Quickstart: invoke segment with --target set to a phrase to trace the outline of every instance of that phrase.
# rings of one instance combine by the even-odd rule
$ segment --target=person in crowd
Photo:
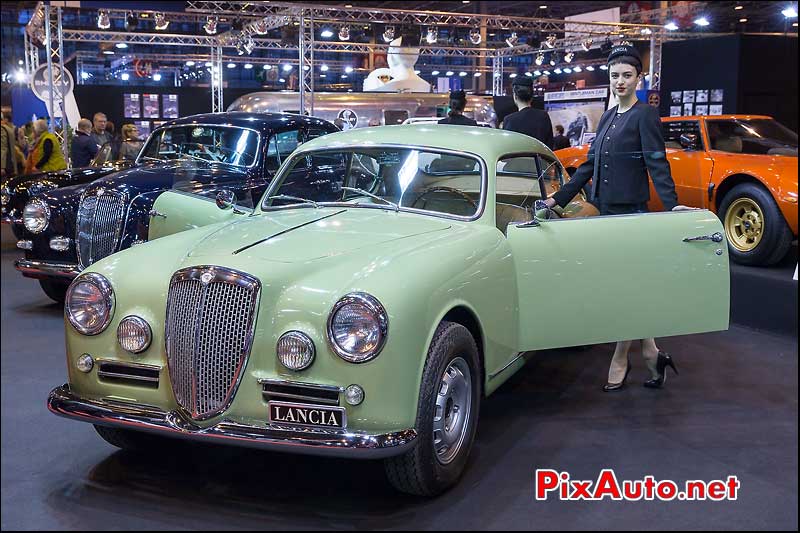
[[[1,165],[0,177],[4,178],[14,176],[19,173],[19,169],[15,152],[15,146],[16,142],[14,128],[6,119],[5,114],[0,114],[0,161]]]
[[[553,151],[557,150],[570,147],[570,142],[568,138],[564,135],[564,128],[561,124],[557,124],[555,127],[556,134],[553,139]]]
[[[592,178],[592,185],[589,200],[599,207],[600,216],[644,213],[648,211],[649,190],[648,173],[666,210],[689,209],[679,205],[666,153],[661,124],[657,109],[639,101],[634,93],[642,77],[642,63],[638,51],[631,45],[620,45],[613,48],[608,58],[610,87],[620,103],[604,113],[600,120],[595,138],[590,147],[587,159],[564,186],[544,202],[548,208],[558,205],[565,206]],[[659,350],[653,338],[641,340],[642,354],[652,378],[643,384],[649,388],[661,388],[665,382],[667,365],[677,373],[676,366],[669,355]],[[618,341],[608,373],[608,382],[602,389],[607,392],[622,389],[631,366],[628,353],[632,341]]]
[[[519,110],[505,117],[503,121],[503,129],[528,135],[542,142],[551,149],[553,149],[553,130],[550,118],[546,111],[532,108],[533,92],[533,83],[531,78],[526,76],[520,76],[515,78],[512,86],[514,102]]]
[[[462,90],[451,91],[449,96],[450,100],[449,105],[450,109],[446,118],[438,121],[438,124],[445,124],[471,126],[476,126],[478,125],[476,121],[463,115],[464,110],[466,106],[466,93]]]
[[[34,122],[33,127],[35,137],[26,164],[26,173],[44,172],[62,170],[67,168],[67,164],[63,154],[61,146],[57,137],[52,133],[48,131],[48,125],[46,119],[40,119]]]
[[[137,126],[133,124],[124,124],[121,129],[121,142],[119,152],[119,159],[135,160],[142,146],[142,142],[139,136],[139,132]]]
[[[93,128],[91,134],[91,136],[98,148],[107,142],[112,141],[112,136],[107,131],[107,118],[105,114],[101,112],[96,112],[93,117]]]
[[[71,161],[73,167],[83,167],[88,166],[95,157],[99,149],[91,135],[93,125],[91,121],[85,118],[81,118],[78,123],[76,130],[72,140],[71,149]]]

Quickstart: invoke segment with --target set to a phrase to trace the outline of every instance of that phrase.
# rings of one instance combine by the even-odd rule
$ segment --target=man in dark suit
[[[519,110],[505,117],[503,121],[503,129],[528,135],[544,143],[548,148],[553,149],[553,131],[551,121],[547,112],[531,107],[533,96],[533,85],[531,77],[524,76],[515,78],[512,85],[514,101]]]
[[[555,130],[557,134],[554,138],[554,142],[553,151],[557,150],[570,147],[570,142],[568,138],[564,134],[564,127],[560,124],[555,125]]]
[[[98,152],[98,147],[91,135],[92,127],[92,122],[87,119],[80,119],[75,130],[75,135],[72,140],[71,151],[71,161],[72,167],[78,168],[88,166]]]

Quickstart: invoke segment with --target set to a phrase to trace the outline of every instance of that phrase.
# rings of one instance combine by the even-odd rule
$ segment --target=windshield
[[[286,206],[312,208],[322,205],[346,203],[356,206],[401,210],[411,209],[470,218],[478,213],[484,182],[481,162],[475,156],[459,155],[409,147],[370,147],[310,152],[294,157],[273,184],[264,200],[262,208],[267,209]]]
[[[798,141],[798,135],[773,119],[754,119],[750,120],[733,119],[729,120],[708,120],[707,125],[710,143],[713,150],[736,153],[763,155],[785,155],[797,157]]]
[[[179,159],[191,159],[244,167],[252,166],[256,162],[259,144],[259,133],[253,130],[228,126],[186,125],[166,128],[153,133],[139,157],[147,161],[157,160],[164,161]]]

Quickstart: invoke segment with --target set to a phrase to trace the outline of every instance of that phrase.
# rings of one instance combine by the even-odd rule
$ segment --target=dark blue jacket
[[[77,130],[72,140],[71,151],[71,161],[73,167],[86,167],[94,158],[98,152],[98,148],[93,138],[89,135]]]

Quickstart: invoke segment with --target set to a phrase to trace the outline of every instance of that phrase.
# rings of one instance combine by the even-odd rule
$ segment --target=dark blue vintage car
[[[25,251],[25,258],[16,261],[15,266],[25,276],[38,279],[45,294],[61,303],[69,283],[88,265],[113,253],[147,241],[150,218],[164,216],[151,210],[155,199],[167,189],[206,195],[244,208],[251,207],[261,196],[284,159],[302,142],[339,130],[332,123],[311,117],[285,114],[229,112],[197,115],[170,121],[154,131],[139,154],[133,167],[85,184],[65,187],[33,196],[24,207],[17,246]]]
[[[32,196],[58,188],[88,183],[104,176],[131,167],[135,160],[112,158],[112,143],[108,142],[101,146],[97,154],[90,164],[85,167],[71,168],[58,171],[40,172],[9,177],[0,182],[0,222],[8,224],[12,224],[12,228],[17,238],[23,238],[22,212],[27,202]]]

